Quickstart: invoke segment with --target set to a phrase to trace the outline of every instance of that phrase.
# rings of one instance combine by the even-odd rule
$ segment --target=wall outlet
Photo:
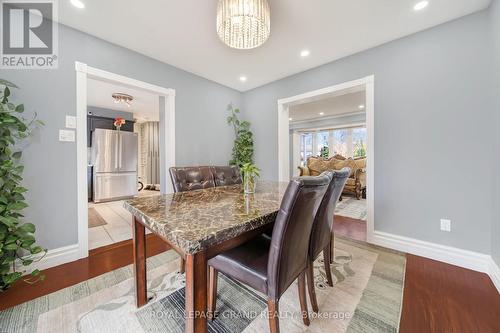
[[[447,219],[441,219],[440,222],[440,227],[441,231],[451,232],[451,220]]]

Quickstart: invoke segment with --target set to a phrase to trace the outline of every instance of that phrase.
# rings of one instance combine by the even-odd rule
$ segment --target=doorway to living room
[[[373,144],[374,78],[370,76],[365,78],[287,98],[278,101],[279,145],[279,170],[280,180],[285,181],[294,176],[314,175],[328,169],[338,169],[349,167],[351,172],[335,210],[334,230],[337,234],[358,240],[370,242],[374,230],[373,209],[374,204],[373,189],[373,164],[374,148]]]

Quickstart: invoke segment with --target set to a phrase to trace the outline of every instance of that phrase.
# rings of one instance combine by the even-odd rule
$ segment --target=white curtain
[[[160,155],[159,132],[159,122],[147,122],[142,125],[142,129],[144,133],[144,138],[145,142],[144,147],[144,153],[146,158],[145,163],[145,184],[160,184]]]

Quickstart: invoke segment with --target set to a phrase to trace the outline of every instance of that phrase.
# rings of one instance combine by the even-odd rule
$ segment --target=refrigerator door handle
[[[123,139],[121,134],[119,133],[118,132],[119,142],[119,169],[123,168],[122,167],[122,159],[123,153],[122,155],[123,145]]]
[[[118,140],[116,139],[114,140],[115,144],[115,149],[114,153],[115,157],[115,169],[118,169]]]

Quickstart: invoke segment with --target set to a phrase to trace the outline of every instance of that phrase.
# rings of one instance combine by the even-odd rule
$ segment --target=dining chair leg
[[[330,256],[330,263],[333,264],[334,258],[334,238],[333,233],[329,244]]]
[[[279,310],[278,301],[275,301],[271,299],[268,299],[267,304],[268,302],[268,314],[270,330],[270,333],[279,333],[280,329],[279,328]]]
[[[306,295],[306,268],[299,276],[298,281],[299,297],[302,316],[303,321],[304,325],[309,326],[310,324],[309,316],[308,311]]]
[[[317,313],[319,313],[319,309],[317,301],[316,292],[315,294],[314,273],[314,268],[313,261],[310,261],[308,265],[307,272],[307,284],[308,288],[309,296],[311,303],[312,310]]]
[[[327,280],[327,284],[331,287],[333,287],[333,279],[332,277],[330,264],[331,260],[331,256],[330,247],[328,246],[323,250],[324,262],[325,269]]]
[[[181,274],[184,274],[185,272],[185,258],[184,260],[181,256],[180,266],[180,270],[179,268]]]
[[[216,270],[211,266],[209,266],[209,282],[208,303],[208,312],[207,317],[208,315],[209,320],[213,320],[215,316],[216,305],[217,293],[217,285],[218,271]]]

